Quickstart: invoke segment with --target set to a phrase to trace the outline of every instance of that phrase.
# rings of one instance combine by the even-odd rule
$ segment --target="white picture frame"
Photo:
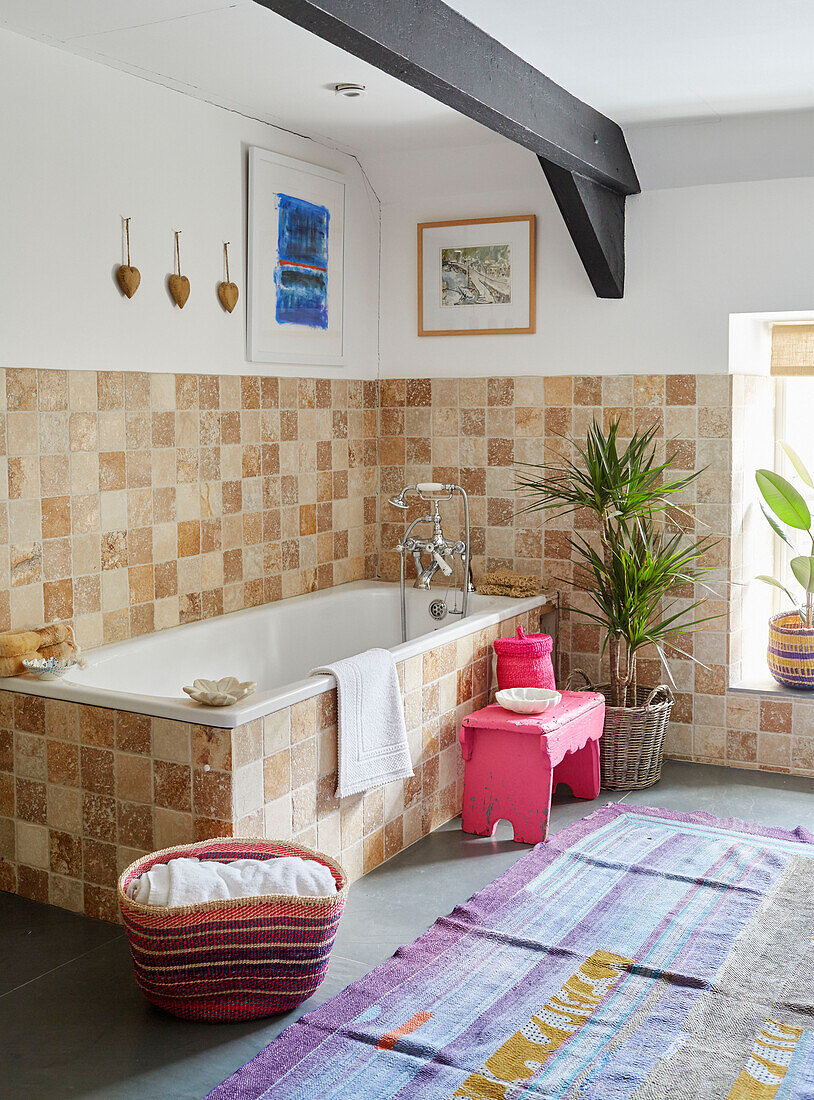
[[[344,292],[345,177],[339,172],[257,147],[249,148],[248,240],[247,245],[247,356],[250,362],[316,366],[344,367]]]

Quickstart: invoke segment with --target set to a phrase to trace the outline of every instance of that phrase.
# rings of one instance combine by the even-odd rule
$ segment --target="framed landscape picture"
[[[535,333],[535,215],[515,215],[501,218],[488,218],[422,223],[418,224],[418,336]]]
[[[301,364],[343,366],[344,253],[345,182],[340,173],[255,147],[249,150],[248,293],[247,298],[248,358],[254,362]]]

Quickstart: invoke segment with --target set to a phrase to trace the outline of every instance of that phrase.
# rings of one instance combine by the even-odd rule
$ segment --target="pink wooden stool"
[[[564,691],[560,703],[539,715],[519,715],[492,704],[464,718],[459,735],[465,763],[462,827],[463,831],[489,837],[500,819],[508,820],[513,825],[515,842],[536,843],[546,839],[553,790],[559,782],[567,784],[577,798],[594,799],[600,792],[599,743],[603,728],[605,701],[601,693]]]

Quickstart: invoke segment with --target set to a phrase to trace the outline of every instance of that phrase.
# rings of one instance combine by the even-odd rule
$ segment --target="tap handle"
[[[445,576],[450,576],[452,572],[452,569],[438,551],[433,551],[432,557]]]

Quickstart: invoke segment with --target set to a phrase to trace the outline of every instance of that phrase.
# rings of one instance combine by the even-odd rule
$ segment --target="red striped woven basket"
[[[177,1016],[198,1021],[248,1020],[290,1010],[311,996],[323,980],[348,889],[347,875],[339,863],[328,856],[293,842],[281,842],[252,837],[220,838],[164,849],[138,859],[123,872],[118,881],[118,900],[131,948],[136,980],[149,1002]],[[244,858],[265,859],[277,856],[299,856],[315,859],[329,868],[337,884],[337,894],[324,897],[273,895],[209,902],[194,906],[158,907],[139,904],[127,896],[126,890],[131,881],[153,866],[182,855],[226,862]]]

